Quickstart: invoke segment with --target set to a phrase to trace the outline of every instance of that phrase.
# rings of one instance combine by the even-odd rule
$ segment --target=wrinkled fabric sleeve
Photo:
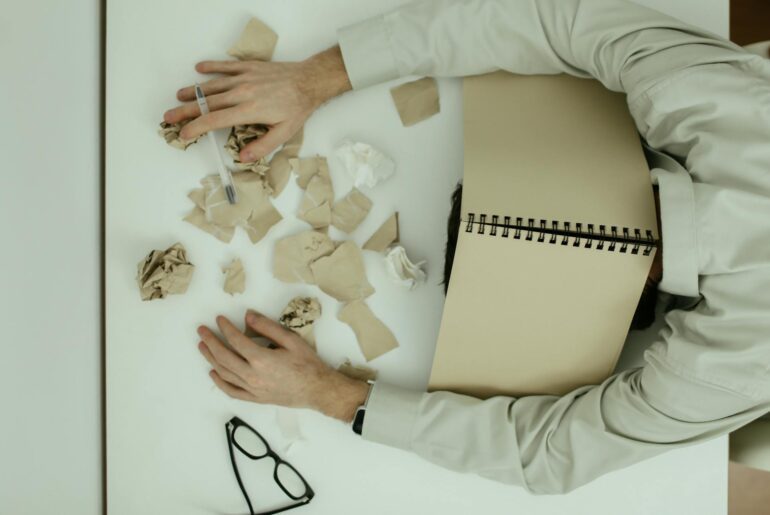
[[[679,70],[697,65],[736,59],[736,53],[745,54],[739,47],[714,35],[653,10],[621,0],[435,0],[411,3],[400,8],[339,30],[338,40],[350,79],[355,90],[388,80],[411,75],[453,77],[480,74],[502,69],[517,74],[550,74],[567,73],[581,77],[595,77],[609,89],[633,94],[646,89]]]
[[[770,410],[770,294],[768,260],[751,258],[752,248],[748,243],[737,250],[737,266],[700,278],[701,301],[691,310],[675,310],[666,315],[667,328],[645,354],[645,366],[612,376],[599,385],[582,387],[564,396],[495,397],[484,401],[448,392],[421,393],[379,382],[372,389],[363,430],[364,438],[414,452],[439,465],[522,486],[535,493],[562,493],[573,489],[601,475],[677,447],[702,441],[738,428]],[[609,89],[626,92],[637,127],[650,144],[683,158],[695,176],[758,187],[761,195],[770,195],[768,150],[735,153],[735,127],[745,136],[755,129],[760,139],[770,125],[770,92],[748,68],[763,67],[733,44],[652,10],[617,0],[455,0],[415,3],[340,31],[338,40],[355,89],[406,75],[463,76],[501,69],[520,74],[569,74],[597,78]],[[735,114],[725,123],[718,106],[726,79],[736,92],[725,99]],[[367,48],[376,53],[367,60],[362,52]],[[698,213],[701,218],[715,215],[713,211]]]

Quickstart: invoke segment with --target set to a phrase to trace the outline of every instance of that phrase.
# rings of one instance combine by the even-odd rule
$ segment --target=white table
[[[245,510],[227,456],[223,423],[235,413],[259,429],[310,481],[318,495],[303,513],[471,513],[618,513],[718,513],[726,510],[726,438],[673,452],[604,477],[565,497],[534,497],[519,489],[443,470],[406,453],[361,441],[343,425],[306,411],[296,415],[305,440],[290,445],[276,424],[289,410],[233,402],[210,385],[206,364],[196,351],[195,325],[222,313],[236,318],[249,306],[275,316],[291,296],[310,293],[320,297],[326,314],[316,328],[320,354],[333,363],[347,356],[362,362],[352,333],[334,318],[338,305],[313,287],[281,284],[268,274],[273,240],[304,228],[293,216],[300,193],[292,182],[276,204],[287,218],[255,247],[241,233],[227,246],[180,220],[190,206],[185,195],[211,167],[203,145],[182,152],[166,147],[154,131],[164,109],[173,104],[174,89],[197,78],[191,65],[200,58],[221,58],[249,15],[258,15],[281,35],[275,59],[298,59],[334,43],[334,29],[387,9],[399,2],[286,0],[275,1],[111,1],[109,5],[108,107],[109,111],[107,255],[108,319],[109,513],[240,513]],[[98,508],[98,349],[95,263],[97,236],[95,90],[93,3],[56,12],[40,32],[57,38],[43,43],[26,34],[44,15],[25,3],[21,25],[11,27],[35,49],[46,50],[82,67],[60,87],[74,103],[69,106],[46,96],[44,88],[14,83],[7,112],[21,105],[50,107],[35,113],[35,121],[66,119],[41,159],[47,198],[62,209],[54,214],[32,213],[22,222],[8,215],[25,205],[17,192],[37,183],[35,176],[13,175],[3,194],[3,227],[16,244],[29,244],[27,232],[44,230],[50,239],[36,255],[5,253],[2,279],[18,292],[13,299],[3,296],[9,341],[35,342],[34,346],[14,347],[10,364],[2,369],[2,403],[23,423],[3,424],[2,455],[12,468],[0,464],[0,512],[40,513],[53,502],[62,513],[96,513]],[[403,347],[373,362],[384,380],[418,388],[426,385],[441,308],[440,276],[449,191],[461,174],[460,88],[457,80],[441,80],[442,115],[410,129],[401,129],[384,85],[349,95],[323,108],[308,122],[302,154],[326,153],[345,135],[374,143],[393,156],[400,167],[396,177],[371,192],[376,207],[352,238],[360,244],[394,208],[402,215],[402,241],[414,257],[428,260],[429,284],[412,293],[401,292],[387,282],[376,256],[366,255],[367,272],[377,291],[368,304],[393,330]],[[136,264],[150,248],[160,248],[182,240],[197,268],[188,294],[149,303],[141,303],[133,280]],[[692,0],[660,8],[725,35],[727,2]],[[220,267],[235,256],[242,258],[249,272],[246,295],[232,298],[222,293]],[[11,168],[25,168],[35,146],[11,131]],[[269,471],[254,467],[261,500],[271,503]],[[332,175],[338,196],[347,192],[350,182],[333,167]],[[42,366],[46,381],[30,383],[30,366]],[[18,124],[28,130],[36,125],[19,113]],[[69,75],[64,67],[53,69],[59,82]],[[34,397],[16,396],[22,384]],[[18,63],[28,77],[35,65]],[[16,55],[6,46],[1,46],[4,58]],[[58,266],[48,270],[53,255]],[[62,285],[52,293],[49,284]]]

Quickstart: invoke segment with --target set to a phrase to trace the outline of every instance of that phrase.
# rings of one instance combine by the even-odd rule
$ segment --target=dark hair
[[[445,252],[445,259],[443,284],[446,295],[448,289],[460,226],[462,189],[462,182],[458,184],[451,197],[451,208],[447,224],[447,242]],[[645,285],[631,323],[630,329],[639,330],[648,328],[655,321],[655,311],[657,296],[657,285],[654,281],[648,280]]]

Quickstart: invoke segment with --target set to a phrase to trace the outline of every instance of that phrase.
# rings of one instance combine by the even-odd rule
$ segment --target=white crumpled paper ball
[[[341,142],[334,151],[334,155],[342,164],[348,174],[353,178],[355,187],[359,188],[365,186],[370,188],[387,179],[395,172],[395,163],[387,156],[369,144],[346,139]]]
[[[402,246],[394,246],[386,253],[385,258],[386,268],[391,279],[410,290],[414,289],[418,284],[426,280],[426,274],[421,267],[425,264],[425,260],[417,263],[412,263],[408,257],[405,250]]]

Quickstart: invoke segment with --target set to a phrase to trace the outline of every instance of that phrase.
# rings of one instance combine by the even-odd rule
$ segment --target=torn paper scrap
[[[232,127],[224,147],[233,160],[235,167],[239,170],[247,170],[262,174],[266,172],[268,168],[266,159],[262,158],[254,162],[240,162],[240,152],[251,142],[261,137],[268,132],[268,127],[262,124],[249,124],[247,125],[237,125]]]
[[[321,257],[330,255],[334,252],[335,246],[331,239],[325,234],[314,231],[307,231],[284,238],[276,242],[273,260],[273,276],[280,280],[288,283],[303,282],[310,284],[315,284],[314,276],[310,268],[310,264]]]
[[[271,60],[278,38],[277,34],[269,27],[256,17],[250,19],[246,26],[243,30],[239,39],[233,46],[228,49],[227,54],[239,60],[258,60],[267,61]]]
[[[366,242],[363,246],[362,249],[378,252],[382,252],[399,241],[398,218],[398,212],[396,212],[384,222]]]
[[[331,222],[331,207],[334,197],[333,188],[328,170],[322,170],[317,173],[310,179],[300,204],[297,216],[300,219],[308,223],[315,228],[319,228],[328,227]]]
[[[282,407],[278,407],[276,413],[276,423],[285,441],[283,448],[280,452],[284,454],[290,453],[294,444],[306,440],[301,431],[298,414],[296,410]]]
[[[394,281],[410,290],[414,289],[417,284],[425,281],[426,275],[422,268],[426,261],[421,261],[417,263],[412,263],[408,257],[405,250],[402,246],[395,246],[386,253],[385,261],[389,276]]]
[[[316,283],[322,291],[340,301],[345,302],[365,298],[372,294],[375,290],[368,281],[366,277],[361,251],[353,241],[345,241],[329,255],[318,259],[309,265]]]
[[[352,365],[349,359],[347,359],[342,363],[336,369],[343,374],[353,379],[364,381],[375,380],[377,376],[377,371],[371,368],[361,365]]]
[[[231,295],[238,293],[243,293],[245,289],[245,273],[241,260],[236,258],[227,266],[223,268],[223,272],[225,275],[224,285],[223,290]]]
[[[191,145],[195,143],[201,138],[200,134],[197,138],[190,140],[185,140],[180,137],[180,132],[182,129],[190,120],[186,120],[172,124],[162,121],[158,133],[165,139],[166,143],[175,148],[182,150],[184,150]]]
[[[138,263],[137,282],[140,289],[140,294],[143,301],[165,298],[167,294],[183,294],[187,289],[195,267],[187,260],[185,247],[180,243],[176,243],[165,250],[152,250],[143,260]]]
[[[234,234],[235,227],[221,227],[208,221],[204,209],[197,206],[182,219],[191,224],[212,235],[221,241],[227,243],[231,241]],[[200,190],[194,190],[191,195],[195,192],[204,192],[201,188]]]
[[[355,187],[359,188],[365,186],[372,187],[390,177],[395,171],[395,163],[387,156],[367,143],[345,140],[334,150],[334,155],[338,158],[346,172],[353,178]]]
[[[440,108],[437,84],[434,78],[430,77],[426,77],[415,81],[405,83],[390,89],[390,91],[403,126],[408,127],[428,118],[439,112]]]
[[[307,158],[289,158],[289,163],[293,172],[297,175],[296,182],[300,188],[305,189],[313,176],[319,173],[325,173],[327,176],[329,172],[326,157],[316,156]]]
[[[398,343],[393,334],[372,312],[363,300],[358,300],[346,304],[339,312],[338,319],[351,327],[355,334],[360,348],[367,362],[372,360],[398,347]]]
[[[263,177],[252,172],[235,172],[232,176],[238,199],[236,204],[229,203],[218,175],[207,176],[201,180],[202,190],[194,190],[188,195],[196,205],[184,220],[215,236],[222,241],[229,242],[234,234],[234,227],[240,227],[246,231],[253,244],[261,240],[272,226],[283,218],[275,208],[269,198],[270,193]]]
[[[348,194],[333,205],[331,216],[331,223],[337,228],[348,234],[354,231],[366,217],[372,206],[372,201],[354,186]]]
[[[315,348],[315,340],[313,330],[313,324],[321,315],[321,306],[316,298],[308,297],[294,297],[287,305],[281,314],[279,321],[284,327],[293,331],[303,338],[311,347]]]
[[[282,148],[275,153],[268,164],[269,167],[265,174],[273,196],[278,196],[284,189],[291,173],[291,166],[289,159],[297,157],[303,141],[303,129],[300,128],[295,135],[284,144]]]

